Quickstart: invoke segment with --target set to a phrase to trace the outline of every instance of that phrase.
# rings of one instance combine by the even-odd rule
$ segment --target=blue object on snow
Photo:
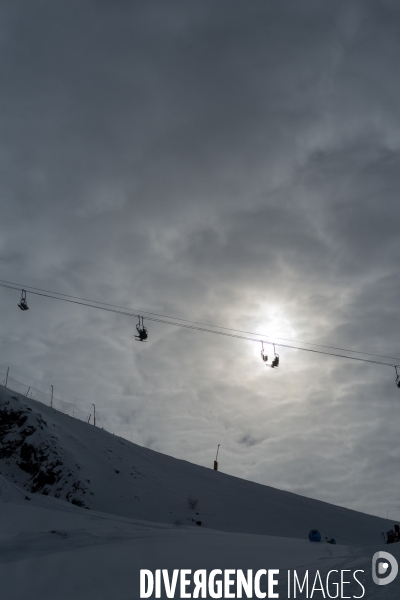
[[[309,536],[309,540],[312,542],[320,542],[321,540],[321,535],[318,530],[314,529],[310,531]]]

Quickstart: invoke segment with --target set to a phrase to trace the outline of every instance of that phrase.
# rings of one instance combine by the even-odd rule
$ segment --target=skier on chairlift
[[[395,382],[398,388],[400,388],[400,376],[397,371],[397,366],[395,367],[396,375],[396,380]]]
[[[275,356],[271,364],[271,368],[275,368],[279,366],[279,355],[276,353],[275,348],[275,344],[274,347],[274,352]]]
[[[20,309],[24,311],[29,310],[26,299],[26,291],[22,289],[20,302],[18,305]]]
[[[139,341],[144,342],[147,340],[148,336],[148,332],[146,327],[144,326],[143,321],[143,317],[138,316],[139,320],[138,324],[136,324],[136,328],[139,336],[135,336],[135,339]]]

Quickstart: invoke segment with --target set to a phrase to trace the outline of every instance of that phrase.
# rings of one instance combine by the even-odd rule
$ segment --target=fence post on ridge
[[[5,385],[6,389],[7,388],[7,384],[9,371],[9,367],[8,366],[7,371]]]
[[[53,407],[53,385],[51,385],[51,405],[49,406]]]

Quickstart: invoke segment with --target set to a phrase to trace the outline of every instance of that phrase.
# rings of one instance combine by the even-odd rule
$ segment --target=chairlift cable
[[[262,343],[319,354],[343,358],[356,361],[396,368],[398,365],[385,362],[339,354],[287,344],[278,343],[239,335],[222,331],[217,331],[202,327],[170,321],[153,317],[146,317],[148,321],[171,325],[187,329],[199,331],[232,338],[245,340],[263,344]],[[50,293],[35,292],[31,291],[32,294],[53,299],[60,300],[71,303],[94,308],[131,317],[140,317],[140,315],[103,306],[98,306],[89,302],[83,302],[66,298],[55,296]],[[20,288],[0,283],[0,287],[4,287],[10,289],[19,290]]]
[[[30,293],[61,300],[70,301],[69,299],[84,301],[89,306],[95,305],[95,309],[103,306],[120,309],[124,311],[131,311],[119,313],[126,315],[133,313],[131,316],[148,315],[179,321],[186,323],[225,330],[240,333],[262,337],[272,337],[266,334],[260,334],[253,332],[200,322],[165,315],[141,310],[133,309],[116,305],[60,293],[47,290],[6,281],[0,279],[0,287],[19,290],[22,288]],[[324,348],[337,351],[398,361],[400,362],[400,358],[337,347],[326,345],[300,341],[274,336],[275,339],[301,344]],[[52,295],[40,294],[30,290],[35,290]],[[267,343],[272,344],[273,342],[263,340]],[[149,316],[146,320],[152,320]],[[263,341],[259,339],[254,341]]]

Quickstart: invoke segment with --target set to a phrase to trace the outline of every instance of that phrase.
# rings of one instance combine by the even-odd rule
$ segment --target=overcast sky
[[[1,207],[0,230],[0,279],[139,309],[291,339],[399,357],[399,281],[400,7],[396,0],[309,1],[121,0],[5,2],[0,9],[0,121]],[[0,288],[1,326],[0,363],[77,396],[86,411],[94,401],[107,429],[147,447],[210,467],[220,442],[220,470],[237,476],[378,515],[400,519],[399,466],[400,390],[395,387],[395,369],[277,347],[282,365],[273,370],[262,363],[259,344],[147,322],[150,337],[146,345],[134,341],[136,319],[28,295],[29,312],[18,310],[19,292]]]

